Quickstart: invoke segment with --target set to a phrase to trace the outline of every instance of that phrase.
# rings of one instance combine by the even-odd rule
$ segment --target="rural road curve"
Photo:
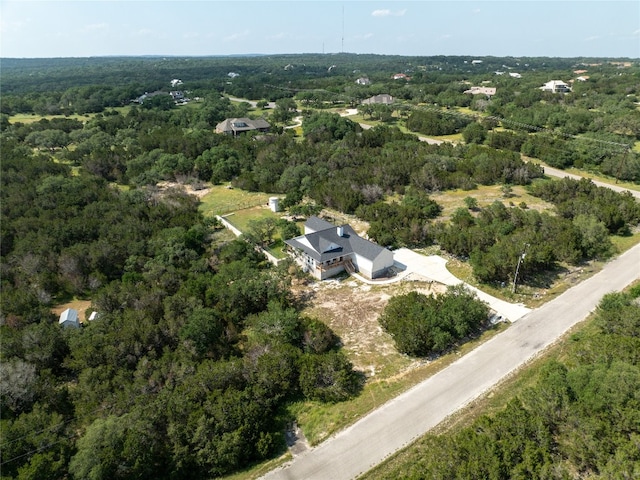
[[[566,177],[571,178],[577,180],[588,177],[581,176],[576,174],[569,173],[565,171],[551,167],[545,165],[544,170],[544,174],[560,178],[564,178]],[[599,181],[592,179],[590,180],[597,186],[609,188],[615,191],[620,192],[628,191],[635,197],[640,199],[640,191],[633,190],[613,184]]]
[[[504,331],[430,378],[390,401],[324,442],[296,458],[288,464],[264,475],[264,480],[350,480],[366,472],[395,452],[415,440],[449,416],[494,386],[554,342],[574,325],[585,319],[597,305],[604,294],[622,289],[640,276],[640,245],[637,245],[609,263],[597,274],[573,287],[555,299],[528,314]]]

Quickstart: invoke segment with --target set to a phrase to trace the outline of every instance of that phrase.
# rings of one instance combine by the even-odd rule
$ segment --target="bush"
[[[309,399],[327,402],[336,402],[345,400],[357,394],[361,387],[359,376],[353,369],[351,362],[341,352],[331,351],[322,355],[308,354],[303,355],[300,362],[300,372],[299,381],[302,392]]]
[[[392,298],[380,318],[380,325],[393,337],[399,351],[412,356],[424,356],[442,352],[454,345],[456,341],[478,330],[486,321],[489,311],[488,306],[476,298],[475,294],[470,292],[462,285],[449,287],[446,294],[438,296],[426,295],[414,292]]]

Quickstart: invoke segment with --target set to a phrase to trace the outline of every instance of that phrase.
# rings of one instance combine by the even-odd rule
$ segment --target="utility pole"
[[[528,246],[529,248],[530,243],[529,245],[528,243],[524,245],[523,251],[519,257],[514,277],[513,284],[512,293],[516,293],[517,284],[518,276],[521,264],[524,259],[525,259],[526,255],[526,250]]]

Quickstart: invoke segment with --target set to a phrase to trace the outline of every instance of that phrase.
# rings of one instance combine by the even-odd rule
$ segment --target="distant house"
[[[520,73],[514,72],[510,72],[509,75],[510,77],[515,78],[520,78],[522,77]]]
[[[554,93],[566,93],[571,92],[571,87],[563,81],[559,80],[553,80],[544,84],[540,89],[544,91],[548,91]]]
[[[150,92],[152,93],[146,92],[132,101],[135,103],[143,104],[145,100],[152,98],[159,95],[169,95],[165,92],[157,90],[158,91]]]
[[[394,101],[394,97],[388,94],[381,94],[379,95],[373,96],[362,101],[361,103],[364,104],[386,104],[384,105],[392,104]]]
[[[357,271],[364,276],[371,279],[383,276],[394,263],[393,253],[389,250],[361,237],[347,224],[338,226],[314,216],[308,219],[304,226],[305,234],[285,241],[288,250],[304,271],[308,272],[316,278],[322,280],[332,277],[346,270],[350,273]]]
[[[170,83],[171,87],[174,88],[183,84],[182,80],[178,79],[172,79]]]
[[[371,83],[369,79],[365,77],[359,77],[355,82],[356,84],[361,85],[370,85]]]
[[[59,325],[65,328],[79,328],[80,324],[77,310],[69,308],[69,309],[64,310],[60,316],[59,321]]]
[[[235,136],[239,134],[253,131],[268,132],[270,128],[270,124],[266,120],[262,119],[236,118],[232,118],[230,119],[226,119],[218,124],[215,129],[216,133],[222,133]]]
[[[485,95],[489,97],[493,96],[496,92],[496,88],[494,87],[482,87],[474,86],[469,89],[463,92],[466,94],[481,95]]]
[[[397,73],[392,76],[393,80],[404,80],[409,81],[410,79],[410,77],[403,73]]]
[[[170,91],[169,93],[173,99],[173,100],[177,102],[182,101],[185,99],[184,93],[181,91]]]
[[[232,78],[232,79],[237,77],[241,75],[235,72],[230,72],[226,75],[230,78]]]
[[[472,60],[472,62],[470,62],[474,65],[481,64],[484,62],[481,60]]]

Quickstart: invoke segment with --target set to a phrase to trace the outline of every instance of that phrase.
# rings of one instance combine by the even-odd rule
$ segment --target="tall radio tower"
[[[344,53],[344,4],[342,7],[342,30],[341,47],[341,53]]]

